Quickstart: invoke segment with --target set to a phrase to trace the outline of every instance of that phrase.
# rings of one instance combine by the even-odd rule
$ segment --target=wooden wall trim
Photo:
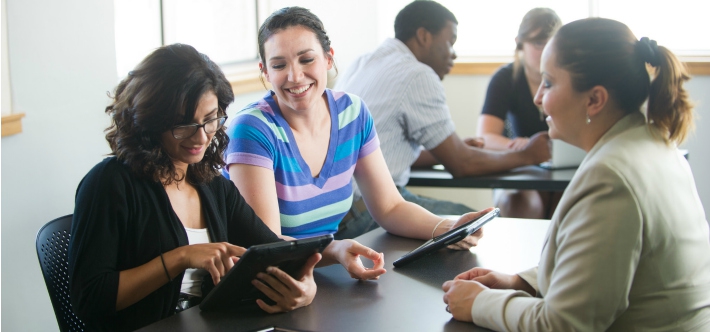
[[[261,91],[266,91],[266,90],[258,75],[250,77],[233,78],[229,80],[234,93],[236,95],[249,93]],[[269,83],[264,80],[267,87],[269,86]]]
[[[2,128],[2,137],[17,134],[22,132],[22,126],[21,119],[26,115],[23,113],[13,113],[15,114],[3,115],[1,120]]]
[[[510,62],[496,61],[487,61],[483,62],[469,61],[457,61],[449,74],[454,75],[492,75],[498,68]],[[229,79],[231,85],[235,95],[243,94],[261,91],[266,91],[257,73],[253,75],[242,75],[238,77]],[[695,58],[684,61],[691,75],[710,75],[710,57],[706,58]],[[266,82],[267,89],[270,83]]]
[[[509,62],[482,62],[466,61],[464,62],[456,62],[450,73],[452,75],[491,75],[500,67]],[[706,59],[698,59],[686,60],[685,63],[691,75],[710,75],[710,58]]]

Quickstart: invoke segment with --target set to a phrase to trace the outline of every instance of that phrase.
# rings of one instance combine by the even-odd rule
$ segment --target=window
[[[455,48],[459,57],[512,56],[515,48],[514,40],[521,20],[527,11],[535,7],[547,7],[555,10],[564,23],[588,17],[603,17],[617,20],[627,24],[638,38],[646,36],[669,48],[681,56],[710,55],[710,39],[704,35],[710,30],[710,22],[706,17],[703,1],[687,0],[664,1],[660,0],[533,0],[519,0],[481,1],[438,0],[455,14],[459,22],[458,29],[458,39]]]
[[[257,30],[258,0],[212,0],[208,1],[190,0],[118,0],[114,2],[115,14],[115,30],[118,78],[122,78],[149,53],[159,46],[175,43],[182,43],[192,45],[200,52],[209,55],[211,59],[224,68],[237,65],[246,61],[251,63],[257,59]]]

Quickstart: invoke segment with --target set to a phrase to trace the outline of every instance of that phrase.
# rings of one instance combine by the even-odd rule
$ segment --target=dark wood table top
[[[516,168],[506,172],[489,175],[454,178],[449,172],[442,169],[412,169],[407,186],[436,187],[475,188],[489,188],[553,191],[564,191],[576,172],[576,168],[551,170],[531,165]]]
[[[387,272],[378,281],[358,281],[351,278],[341,265],[335,265],[316,269],[315,275],[318,291],[312,305],[287,313],[270,315],[258,309],[235,312],[206,313],[195,307],[144,328],[143,331],[257,331],[273,326],[301,331],[488,331],[472,324],[455,321],[445,310],[441,285],[446,281],[452,279],[459,273],[476,266],[480,266],[507,273],[514,273],[536,266],[550,220],[497,218],[484,226],[484,236],[479,245],[470,251],[441,250],[403,267],[394,269],[391,262],[424,242],[390,235],[380,228],[356,238],[362,243],[385,254]]]

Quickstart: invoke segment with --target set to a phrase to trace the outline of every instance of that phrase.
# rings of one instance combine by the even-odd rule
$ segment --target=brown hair
[[[517,80],[522,64],[519,54],[523,49],[523,43],[550,39],[562,25],[560,18],[552,9],[546,8],[533,8],[525,14],[519,27],[517,36],[516,37],[517,41],[514,58],[513,73],[513,79]],[[535,36],[530,35],[539,30]]]
[[[217,131],[200,162],[188,166],[187,174],[179,174],[169,156],[162,148],[161,135],[176,125],[192,123],[199,100],[207,92],[213,92],[217,96],[219,108],[218,115],[224,117],[226,107],[233,102],[234,97],[231,86],[218,66],[205,55],[198,52],[191,46],[182,44],[162,46],[149,55],[119,83],[114,92],[113,101],[104,111],[111,116],[111,124],[105,131],[107,140],[114,155],[140,177],[148,179],[168,185],[174,181],[178,182],[185,178],[191,183],[195,184],[207,182],[218,175],[218,170],[225,165],[222,155],[227,146],[229,140],[223,128]]]
[[[679,144],[683,142],[693,127],[693,110],[682,84],[690,78],[685,67],[671,51],[646,38],[638,40],[627,26],[614,20],[598,18],[589,18],[570,23],[562,27],[556,34],[553,42],[557,57],[557,64],[571,74],[573,88],[577,91],[586,91],[595,86],[603,86],[609,92],[610,96],[626,114],[639,111],[643,103],[648,99],[647,114],[648,122],[657,128],[666,144],[672,142]],[[652,82],[645,63],[655,67]]]

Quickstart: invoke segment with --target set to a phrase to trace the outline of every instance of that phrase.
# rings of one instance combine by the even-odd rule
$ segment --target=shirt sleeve
[[[103,162],[92,169],[80,183],[77,190],[68,255],[71,302],[74,310],[81,319],[93,319],[115,314],[119,277],[117,248],[124,237],[127,221],[130,217],[129,201],[126,194],[126,183],[124,174],[115,171],[117,166]]]
[[[506,120],[507,114],[511,107],[511,102],[513,99],[512,93],[513,89],[512,76],[512,70],[509,64],[500,68],[492,77],[487,89],[486,96],[481,114],[491,115],[499,118],[504,121]]]
[[[360,118],[363,124],[362,123],[363,130],[361,136],[362,139],[360,147],[361,146],[358,156],[358,159],[362,158],[370,154],[378,149],[380,145],[379,139],[377,135],[373,119],[371,114],[364,101],[360,100],[361,104],[360,111]]]
[[[525,271],[518,273],[518,277],[519,276],[531,286],[536,292],[539,296],[539,289],[537,277],[538,272],[538,268],[536,267]]]
[[[454,133],[455,127],[446,103],[445,92],[442,84],[440,80],[433,71],[429,72],[422,72],[416,72],[410,80],[410,84],[403,97],[403,105],[402,114],[404,123],[403,128],[410,141],[416,142],[429,150],[435,148],[447,138]]]
[[[572,199],[574,203],[563,215],[558,223],[556,235],[548,240],[547,246],[554,246],[554,262],[549,273],[541,273],[541,277],[549,278],[549,288],[542,298],[533,298],[526,293],[503,290],[484,290],[473,303],[472,317],[475,324],[496,330],[515,331],[604,331],[629,307],[628,298],[641,251],[643,230],[642,215],[636,198],[626,180],[615,171],[605,166],[590,169],[584,176],[588,180],[579,182],[582,189],[575,190]]]
[[[227,128],[227,133],[230,139],[228,146],[225,152],[225,159],[227,171],[230,164],[245,164],[263,167],[272,170],[274,169],[274,162],[277,150],[275,144],[278,144],[279,138],[282,143],[284,139],[288,140],[285,133],[281,129],[270,117],[265,116],[260,109],[254,108],[240,111]]]

